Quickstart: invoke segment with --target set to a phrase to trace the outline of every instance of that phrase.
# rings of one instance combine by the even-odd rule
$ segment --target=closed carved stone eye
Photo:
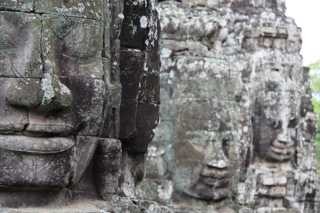
[[[229,157],[229,151],[228,153],[229,147],[228,141],[223,141],[222,144],[222,148],[224,153],[226,157]]]
[[[229,158],[229,156],[230,144],[229,144],[232,139],[232,137],[233,136],[229,135],[225,137],[224,137],[222,141],[222,150],[226,157]]]

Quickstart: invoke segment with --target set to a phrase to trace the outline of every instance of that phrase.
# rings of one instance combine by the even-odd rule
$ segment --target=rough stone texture
[[[5,0],[0,3],[0,212],[42,212],[191,213],[267,213],[314,213],[320,211],[320,178],[316,175],[314,139],[315,119],[312,109],[308,75],[308,69],[302,67],[300,30],[291,18],[285,17],[285,5],[283,0],[169,0],[156,2],[152,0],[90,0],[86,1],[30,0],[21,1]]]
[[[123,144],[121,192],[128,197],[136,197],[136,185],[144,178],[144,170],[145,156],[149,144],[152,140],[154,135],[153,129],[157,126],[159,117],[160,91],[160,81],[159,77],[160,65],[159,42],[160,36],[160,25],[154,1],[148,1],[129,0],[124,2],[124,18],[120,37],[121,41],[120,64],[120,79],[122,86],[122,92],[120,112],[121,117],[120,124],[120,138]]]
[[[154,135],[153,130],[158,124],[160,97],[159,71],[160,67],[159,41],[160,35],[160,24],[154,1],[91,0],[87,1],[33,0],[20,1],[6,0],[0,2],[0,145],[1,168],[0,173],[0,212],[151,212],[167,213],[173,211],[150,200],[139,200],[135,198],[135,186],[144,176],[145,152]]]
[[[169,205],[177,212],[239,212],[243,213],[272,212],[319,212],[319,190],[314,148],[315,118],[312,109],[308,75],[308,69],[302,67],[301,46],[301,29],[297,27],[293,19],[285,16],[285,2],[278,0],[249,1],[245,0],[217,1],[196,0],[180,1],[168,0],[159,2],[157,8],[160,15],[161,31],[161,100],[159,125],[155,131],[155,138],[149,147],[146,165],[147,170],[145,179],[138,187],[139,196],[146,199],[150,198]]]

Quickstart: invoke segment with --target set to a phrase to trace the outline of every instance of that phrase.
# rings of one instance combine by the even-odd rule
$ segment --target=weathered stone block
[[[120,118],[120,138],[123,139],[128,139],[133,137],[136,132],[136,124],[137,112],[138,104],[136,100],[134,99],[132,100],[122,100],[121,102],[120,113],[121,117]]]
[[[72,167],[72,149],[74,145],[74,141],[66,138],[55,138],[45,139],[20,136],[0,136],[1,168],[0,186],[7,188],[18,188],[22,187],[31,188],[64,187],[68,185]]]
[[[259,181],[262,185],[267,186],[283,186],[287,184],[287,177],[285,176],[280,176],[269,174],[265,174],[267,175],[261,175],[260,177],[260,181]]]
[[[239,73],[234,72],[231,68],[231,64],[227,59],[221,58],[201,58],[184,56],[176,57],[175,66],[176,68],[175,73],[178,83],[175,90],[175,94],[178,99],[190,98],[194,99],[211,98],[217,94],[221,95],[220,97],[224,100],[230,100],[230,101],[234,98],[236,90],[235,89],[240,87],[240,83],[238,77]]]
[[[114,138],[119,138],[120,128],[120,116],[121,94],[121,85],[117,84],[111,84],[111,83],[107,81],[106,86],[105,106],[104,117],[104,125],[103,129],[101,133],[101,136],[105,137]]]
[[[104,38],[105,40],[104,45],[105,43],[104,52],[104,56],[109,59],[113,57],[118,58],[117,55],[119,55],[120,51],[119,52],[120,46],[120,41],[119,39],[122,26],[122,22],[124,18],[123,9],[124,0],[111,0],[106,2],[106,6],[105,19],[105,33]],[[117,60],[113,61],[116,62]]]
[[[223,17],[217,11],[204,9],[204,11],[201,7],[189,8],[184,6],[186,5],[175,1],[167,2],[161,3],[161,7],[158,8],[159,13],[160,17],[161,27],[163,34],[160,36],[164,39],[170,39],[183,41],[184,40],[200,40],[208,46],[212,47],[213,43],[216,42],[219,31],[223,26],[224,22]]]
[[[15,0],[4,0],[0,2],[0,9],[8,10],[12,9],[13,10],[30,11],[34,10],[33,9],[34,0],[23,0],[19,1]]]
[[[79,182],[85,172],[88,168],[89,164],[93,161],[91,161],[95,153],[97,145],[98,145],[100,139],[96,137],[84,136],[77,136],[74,150],[75,152],[74,163],[75,163],[73,176],[72,183],[73,185]]]
[[[76,1],[71,1],[49,0],[45,0],[47,1],[39,0],[34,0],[35,2],[35,11],[37,12],[46,13],[57,14],[57,15],[61,14],[69,16],[75,16],[84,18],[95,19],[101,19],[103,18],[103,14],[104,8],[105,5],[103,0],[98,0]]]
[[[28,115],[26,111],[22,109],[18,109],[8,105],[6,98],[8,89],[9,89],[10,81],[14,79],[2,78],[0,78],[0,118],[1,116],[0,123],[0,132],[9,132],[22,131],[28,123]]]
[[[36,112],[30,112],[28,117],[28,124],[25,128],[26,131],[41,134],[50,134],[48,133],[55,134],[71,134],[75,131],[76,127],[76,121],[73,115],[68,113],[67,114],[63,113],[57,114],[56,116],[52,116],[44,117],[42,113]]]
[[[103,127],[103,111],[106,103],[105,100],[105,90],[106,86],[104,81],[98,79],[94,79],[78,77],[74,77],[70,76],[72,77],[61,79],[65,84],[72,92],[74,100],[71,108],[73,113],[72,114],[77,125],[79,135],[90,136],[97,136]]]
[[[45,63],[50,63],[53,68],[55,73],[60,76],[83,76],[86,78],[92,78],[103,79],[104,75],[110,73],[104,73],[102,56],[103,46],[103,24],[100,22],[95,20],[72,17],[56,16],[45,15],[43,18],[43,31],[42,35],[43,55]]]
[[[107,199],[113,194],[117,194],[119,190],[119,181],[121,169],[121,155],[122,157],[121,143],[119,140],[113,139],[101,139],[99,141],[97,149],[94,160],[94,175],[96,182],[96,187],[100,195],[103,199]]]
[[[9,86],[6,96],[7,101],[13,106],[31,108],[37,108],[41,103],[43,94],[41,88],[40,81],[39,79],[21,78],[16,78],[14,79],[10,79]]]
[[[160,144],[172,143],[172,142],[174,135],[174,122],[172,121],[160,120],[158,127],[154,130],[155,134],[155,136],[153,140],[154,141]],[[162,119],[163,118],[160,113],[160,119]]]
[[[41,19],[39,15],[28,13],[10,12],[0,11],[0,25],[2,29],[0,35],[0,77],[29,77],[38,78],[42,76],[41,47],[41,30],[42,26]]]
[[[145,179],[142,183],[137,186],[137,192],[138,198],[139,198],[143,199],[147,197],[151,200],[156,201],[162,203],[170,203],[170,199],[172,198],[173,187],[172,182],[168,180],[154,179],[145,178]]]
[[[132,48],[141,50],[145,50],[146,46],[146,42],[149,30],[149,21],[151,10],[148,4],[148,1],[130,0],[126,0],[124,6],[124,10],[123,12],[125,15],[122,26],[122,32],[120,37],[121,41],[121,47]]]
[[[122,100],[130,99],[134,99],[138,97],[138,92],[140,88],[140,83],[142,78],[143,70],[144,72],[145,57],[144,52],[140,51],[141,50],[129,49],[123,49],[121,50],[120,71],[120,79],[122,87]]]
[[[144,74],[142,77],[140,84],[138,96],[138,102],[141,103],[146,103],[158,105],[160,104],[160,80],[159,73],[154,73],[150,74],[148,73],[144,73]]]
[[[135,123],[136,127],[136,131],[134,135],[127,141],[125,145],[129,152],[132,153],[146,153],[147,151],[148,146],[151,142],[154,136],[154,134],[153,129],[158,125],[159,119],[159,106],[155,104],[141,103],[140,102],[137,106],[137,111]]]

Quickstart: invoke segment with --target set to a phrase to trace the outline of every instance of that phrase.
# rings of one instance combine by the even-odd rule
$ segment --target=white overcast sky
[[[320,0],[286,0],[287,8],[287,15],[295,19],[298,26],[302,28],[302,33],[303,45],[302,54],[304,58],[304,65],[308,65],[320,59]]]

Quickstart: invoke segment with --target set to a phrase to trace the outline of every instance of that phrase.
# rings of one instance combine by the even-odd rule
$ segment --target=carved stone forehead
[[[103,49],[103,22],[99,20],[71,16],[48,14],[29,13],[13,11],[0,11],[0,71],[0,77],[41,77],[40,66],[41,62],[41,55],[50,55],[54,56],[56,51],[60,51],[62,45],[68,51],[63,54],[77,58],[76,65],[83,62],[90,63],[95,63],[93,59],[100,55]],[[102,68],[97,69],[84,69],[87,73],[94,74],[98,79],[103,75]],[[78,73],[75,75],[80,75],[83,73]],[[20,56],[24,54],[24,58]]]
[[[0,10],[22,11],[26,12],[30,12],[42,14],[58,14],[67,16],[71,16],[87,18],[92,19],[99,19],[97,20],[103,19],[105,6],[104,0],[44,0],[24,0],[20,1],[14,0],[0,0]]]
[[[260,77],[260,79],[256,82],[254,91],[256,92],[256,100],[259,104],[265,108],[265,113],[271,114],[268,116],[275,117],[279,116],[279,111],[289,113],[288,116],[292,114],[298,114],[299,106],[300,102],[300,98],[298,90],[298,86],[290,77],[286,76],[282,73],[275,71],[270,72],[264,74],[266,75]],[[290,110],[284,110],[288,108]],[[270,113],[267,112],[270,111]]]
[[[209,100],[188,100],[181,104],[178,108],[178,121],[179,125],[184,131],[188,131],[203,130],[211,132],[226,132],[232,130],[234,119],[229,107],[228,111],[225,106],[233,104],[226,101],[219,99],[211,99]]]
[[[268,72],[273,70],[278,71],[286,75],[297,76],[302,73],[300,64],[302,63],[302,56],[298,54],[286,54],[281,51],[275,50],[264,50],[262,51],[258,51],[254,54],[253,54],[251,59],[252,65],[252,70],[256,72]],[[280,28],[278,30],[279,32],[273,32],[272,26],[271,28],[267,27],[261,28],[261,27],[257,29],[258,33],[264,34],[268,34],[268,36],[274,36],[275,33],[286,33],[284,32],[280,32]],[[291,34],[293,30],[295,35],[299,30],[298,28],[290,29]],[[289,31],[289,29],[284,29],[284,31]]]

